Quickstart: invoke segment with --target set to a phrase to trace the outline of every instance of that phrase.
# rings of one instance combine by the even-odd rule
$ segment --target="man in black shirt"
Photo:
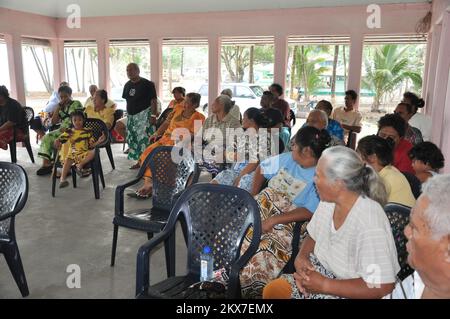
[[[155,86],[153,82],[139,76],[140,71],[137,63],[130,63],[127,67],[127,75],[130,80],[125,84],[122,97],[127,101],[127,111],[128,115],[127,122],[127,141],[129,148],[128,159],[139,160],[139,157],[149,144],[149,136],[153,134],[154,130],[154,124],[156,124],[157,109],[157,105],[156,101],[157,97]],[[130,168],[138,168],[139,164],[135,164]]]
[[[13,140],[13,129],[16,125],[17,141],[23,140],[24,133],[23,128],[25,121],[25,115],[22,107],[19,102],[9,97],[9,92],[5,86],[0,86],[0,148],[5,149],[6,151],[8,144]]]

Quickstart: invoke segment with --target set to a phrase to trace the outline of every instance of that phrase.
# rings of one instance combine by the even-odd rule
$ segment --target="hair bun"
[[[420,98],[417,104],[418,109],[419,108],[423,108],[425,105],[425,101],[421,98]]]

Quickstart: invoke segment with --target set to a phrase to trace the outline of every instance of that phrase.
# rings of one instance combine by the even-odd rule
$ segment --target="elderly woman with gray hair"
[[[206,157],[202,156],[203,160],[201,166],[214,176],[225,167],[221,164],[225,163],[224,152],[226,150],[227,136],[230,133],[228,129],[233,129],[241,127],[240,120],[230,113],[235,103],[226,95],[221,95],[216,98],[211,106],[212,113],[205,121],[201,129],[198,133],[202,138],[204,146],[204,151],[202,155],[206,155]]]
[[[419,286],[417,281],[423,281],[424,286],[422,291],[416,290],[415,297],[425,299],[450,299],[450,197],[442,194],[447,194],[450,187],[450,174],[431,177],[428,182],[423,185],[422,194],[417,201],[415,206],[412,210],[409,223],[404,232],[408,240],[407,246],[408,254],[408,263],[417,271],[414,275],[415,282],[415,286]]]
[[[263,298],[298,298],[302,299],[335,298],[380,298],[390,293],[393,289],[397,274],[400,269],[397,259],[397,253],[389,221],[383,209],[386,199],[386,192],[383,184],[377,174],[370,166],[366,166],[355,151],[342,146],[337,146],[325,150],[318,162],[316,170],[315,183],[321,201],[307,227],[308,234],[304,240],[295,261],[296,272],[292,275],[284,275],[280,278],[271,282],[264,288]]]

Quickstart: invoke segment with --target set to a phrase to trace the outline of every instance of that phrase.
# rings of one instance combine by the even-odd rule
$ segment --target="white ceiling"
[[[428,2],[424,0],[314,0],[0,0],[0,7],[44,15],[54,17],[66,17],[70,14],[67,11],[68,5],[73,4],[79,4],[81,11],[81,16],[87,17],[98,16],[111,16],[141,14],[158,13],[177,13],[202,12],[251,10],[314,7],[323,7],[353,5],[368,5],[374,3],[380,4],[393,3],[413,3]]]

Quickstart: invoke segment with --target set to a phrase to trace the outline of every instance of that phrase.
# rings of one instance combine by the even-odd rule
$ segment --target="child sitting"
[[[95,154],[94,148],[101,143],[105,141],[106,138],[103,132],[102,134],[96,142],[91,130],[87,128],[84,128],[85,115],[82,111],[78,110],[71,114],[71,119],[73,128],[67,130],[59,136],[59,137],[55,142],[55,147],[59,149],[63,143],[69,142],[70,149],[64,162],[60,180],[60,188],[68,187],[69,183],[66,178],[70,169],[73,164],[76,164],[77,172],[82,172],[83,167],[93,159]]]
[[[423,183],[427,181],[427,179],[433,176],[438,174],[439,169],[444,168],[444,157],[440,149],[434,144],[430,142],[423,142],[414,146],[409,152],[409,156],[412,162],[412,166],[415,172],[416,177]]]

